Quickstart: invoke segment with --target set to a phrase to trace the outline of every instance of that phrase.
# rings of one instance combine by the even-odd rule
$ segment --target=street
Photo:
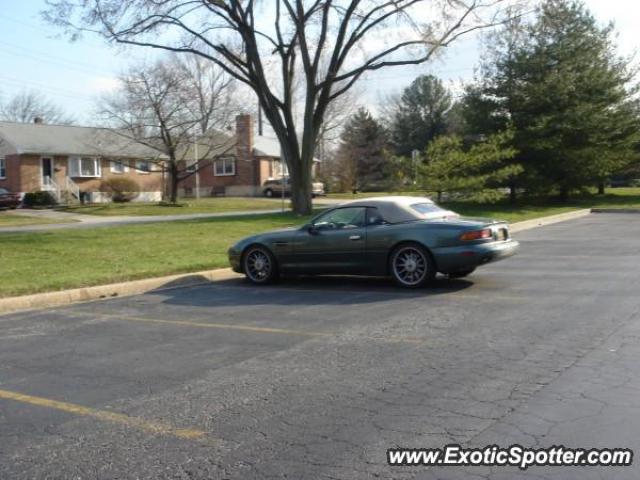
[[[556,444],[576,448],[627,447],[640,452],[640,216],[628,214],[593,214],[588,217],[516,234],[523,246],[517,257],[481,268],[466,280],[439,278],[433,287],[414,291],[399,290],[386,279],[297,278],[259,289],[237,279],[212,284],[0,317],[0,479],[354,479],[377,478],[462,479],[492,478],[633,479],[640,477],[640,467],[536,467],[523,472],[514,467],[388,467],[385,452],[391,447],[436,448],[449,444],[551,447]]]

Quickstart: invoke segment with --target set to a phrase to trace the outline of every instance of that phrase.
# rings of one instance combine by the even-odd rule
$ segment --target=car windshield
[[[425,202],[426,203],[420,203],[412,204],[411,208],[420,214],[424,217],[431,217],[435,214],[446,214],[450,212],[444,209],[437,205],[433,203],[429,203]]]
[[[2,195],[10,193],[7,191],[9,190],[3,189],[5,188],[0,188],[0,194]]]

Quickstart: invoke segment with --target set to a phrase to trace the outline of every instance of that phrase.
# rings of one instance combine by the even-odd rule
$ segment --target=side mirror
[[[308,233],[312,235],[316,235],[319,233],[319,229],[315,226],[313,225],[309,225],[307,229]]]

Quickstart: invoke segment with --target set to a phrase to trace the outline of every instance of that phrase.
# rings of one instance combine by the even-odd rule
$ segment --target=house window
[[[136,162],[136,169],[139,173],[143,174],[147,174],[151,172],[151,162],[144,160],[139,160],[137,161]]]
[[[0,179],[5,179],[6,177],[6,162],[5,158],[1,157],[0,158]]]
[[[215,176],[230,176],[236,174],[236,162],[234,157],[223,157],[215,160],[214,165],[214,172]]]
[[[102,177],[100,159],[89,157],[69,157],[68,164],[69,177]]]
[[[128,166],[128,162],[127,162],[123,160],[113,160],[115,161],[111,161],[111,171],[112,173],[121,174],[128,172],[129,168]]]

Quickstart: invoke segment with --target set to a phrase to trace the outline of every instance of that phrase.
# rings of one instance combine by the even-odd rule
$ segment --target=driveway
[[[78,305],[72,307],[0,317],[0,479],[69,478],[98,479],[368,479],[372,478],[467,479],[490,478],[639,479],[640,468],[537,467],[524,472],[511,468],[466,468],[388,467],[385,452],[392,447],[442,447],[455,442],[468,446],[501,445],[640,448],[640,269],[640,223],[633,216],[601,214],[517,234],[523,253],[507,261],[487,266],[466,280],[439,279],[433,288],[417,291],[399,291],[383,280],[336,278],[286,280],[275,286],[258,288],[239,280]]]

